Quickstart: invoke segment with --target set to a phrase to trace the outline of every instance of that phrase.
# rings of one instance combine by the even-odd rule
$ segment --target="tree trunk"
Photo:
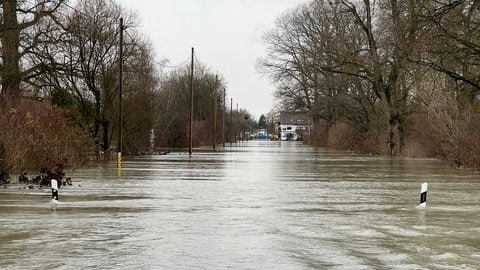
[[[103,133],[102,144],[103,151],[107,151],[109,148],[109,121],[107,120],[102,122],[102,129]]]
[[[17,20],[17,15],[16,11],[17,1],[3,1],[3,24],[0,30],[1,51],[3,60],[3,66],[1,72],[1,83],[3,95],[10,96],[16,96],[20,95],[20,87],[21,77],[19,64],[20,58],[19,48],[20,44],[19,40],[20,36],[20,27]]]
[[[403,124],[399,116],[391,116],[389,122],[389,152],[391,156],[394,156],[403,152]]]
[[[386,115],[386,119],[388,122],[388,153],[392,156],[398,155],[402,154],[403,150],[403,142],[404,138],[403,125],[403,121],[402,117],[398,114],[399,109],[395,107],[392,103],[392,93],[394,93],[394,86],[391,85],[385,85],[383,82],[383,78],[381,78],[373,85],[376,87],[378,95],[383,105],[383,109]],[[394,85],[396,84],[396,77],[394,75],[391,79],[394,81]]]

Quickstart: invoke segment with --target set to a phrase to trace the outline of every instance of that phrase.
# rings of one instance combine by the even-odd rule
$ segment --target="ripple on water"
[[[350,269],[480,269],[480,231],[477,220],[480,213],[480,178],[476,174],[451,170],[439,161],[364,156],[312,147],[293,142],[249,142],[221,151],[189,155],[173,153],[163,156],[147,156],[126,160],[122,177],[118,178],[115,163],[75,172],[71,175],[76,185],[61,190],[59,210],[53,211],[49,207],[50,191],[0,191],[0,264],[2,269],[75,269]],[[430,184],[427,208],[417,208],[421,183],[427,179]]]

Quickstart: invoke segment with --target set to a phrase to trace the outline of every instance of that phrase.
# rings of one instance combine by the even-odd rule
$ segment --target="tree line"
[[[266,57],[258,61],[259,69],[270,76],[276,85],[275,96],[282,110],[306,113],[310,118],[315,128],[311,139],[316,143],[332,147],[379,154],[440,157],[458,165],[480,168],[480,113],[479,109],[480,79],[480,2],[461,0],[382,0],[378,1],[362,0],[315,0],[287,12],[277,19],[275,27],[263,36],[267,47]]]
[[[113,1],[107,0],[77,1],[73,3],[65,0],[26,1],[0,0],[0,170],[2,175],[55,166],[60,163],[66,166],[75,167],[108,156],[115,151],[118,140],[119,118],[119,96],[120,18],[124,19],[123,61],[122,65],[123,73],[123,152],[127,155],[146,153],[150,148],[150,133],[154,130],[156,147],[186,147],[188,136],[190,69],[187,63],[168,70],[168,59],[157,60],[152,44],[138,31],[138,16]],[[194,146],[211,145],[213,134],[217,134],[220,143],[223,130],[229,131],[230,122],[226,121],[227,129],[222,129],[221,118],[226,106],[224,100],[226,81],[221,75],[217,76],[204,64],[197,61],[194,70],[195,97],[194,102]],[[245,128],[254,124],[250,121],[236,121],[236,129]],[[233,112],[236,119],[242,117],[253,119],[247,111]],[[213,118],[215,107],[218,112],[218,125],[213,127]]]

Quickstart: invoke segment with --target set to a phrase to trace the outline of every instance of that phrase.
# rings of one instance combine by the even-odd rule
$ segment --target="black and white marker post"
[[[427,193],[427,191],[428,183],[423,183],[421,186],[420,204],[420,207],[426,207]]]
[[[54,179],[52,179],[51,182],[52,195],[52,199],[50,203],[51,204],[52,210],[56,210],[59,203],[58,200],[58,181]]]
[[[58,184],[57,180],[53,179],[51,181],[52,196],[52,200],[57,200],[58,202]]]

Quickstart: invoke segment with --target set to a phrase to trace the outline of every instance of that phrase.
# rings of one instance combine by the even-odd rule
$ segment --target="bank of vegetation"
[[[139,21],[136,14],[109,0],[76,1],[56,0],[34,1],[14,1],[0,1],[0,184],[16,180],[17,175],[36,175],[40,170],[53,171],[57,168],[72,168],[113,157],[117,150],[119,131],[120,18],[123,19],[122,67],[123,86],[122,145],[123,155],[135,155],[151,151],[151,136],[153,130],[155,147],[188,147],[191,70],[190,52],[186,50],[186,62],[179,65],[157,58],[151,44],[138,30]],[[229,127],[231,121],[226,121],[226,129],[222,125],[226,80],[219,74],[215,74],[201,61],[195,58],[194,75],[195,91],[193,129],[193,146],[211,145],[213,133],[218,135],[217,143],[222,142],[222,130],[226,130],[227,138],[235,138],[227,133],[236,131],[240,127],[255,124],[247,111],[224,112],[228,118],[235,119],[236,130]],[[214,110],[218,110],[216,132],[213,126]]]
[[[268,74],[276,85],[276,95],[282,110],[308,114],[315,128],[310,142],[324,146],[367,153],[424,157],[435,157],[449,160],[453,165],[480,169],[480,38],[480,6],[478,1],[382,0],[378,1],[316,0],[287,12],[277,20],[275,28],[264,36],[268,51],[266,57],[258,62],[259,69]]]

